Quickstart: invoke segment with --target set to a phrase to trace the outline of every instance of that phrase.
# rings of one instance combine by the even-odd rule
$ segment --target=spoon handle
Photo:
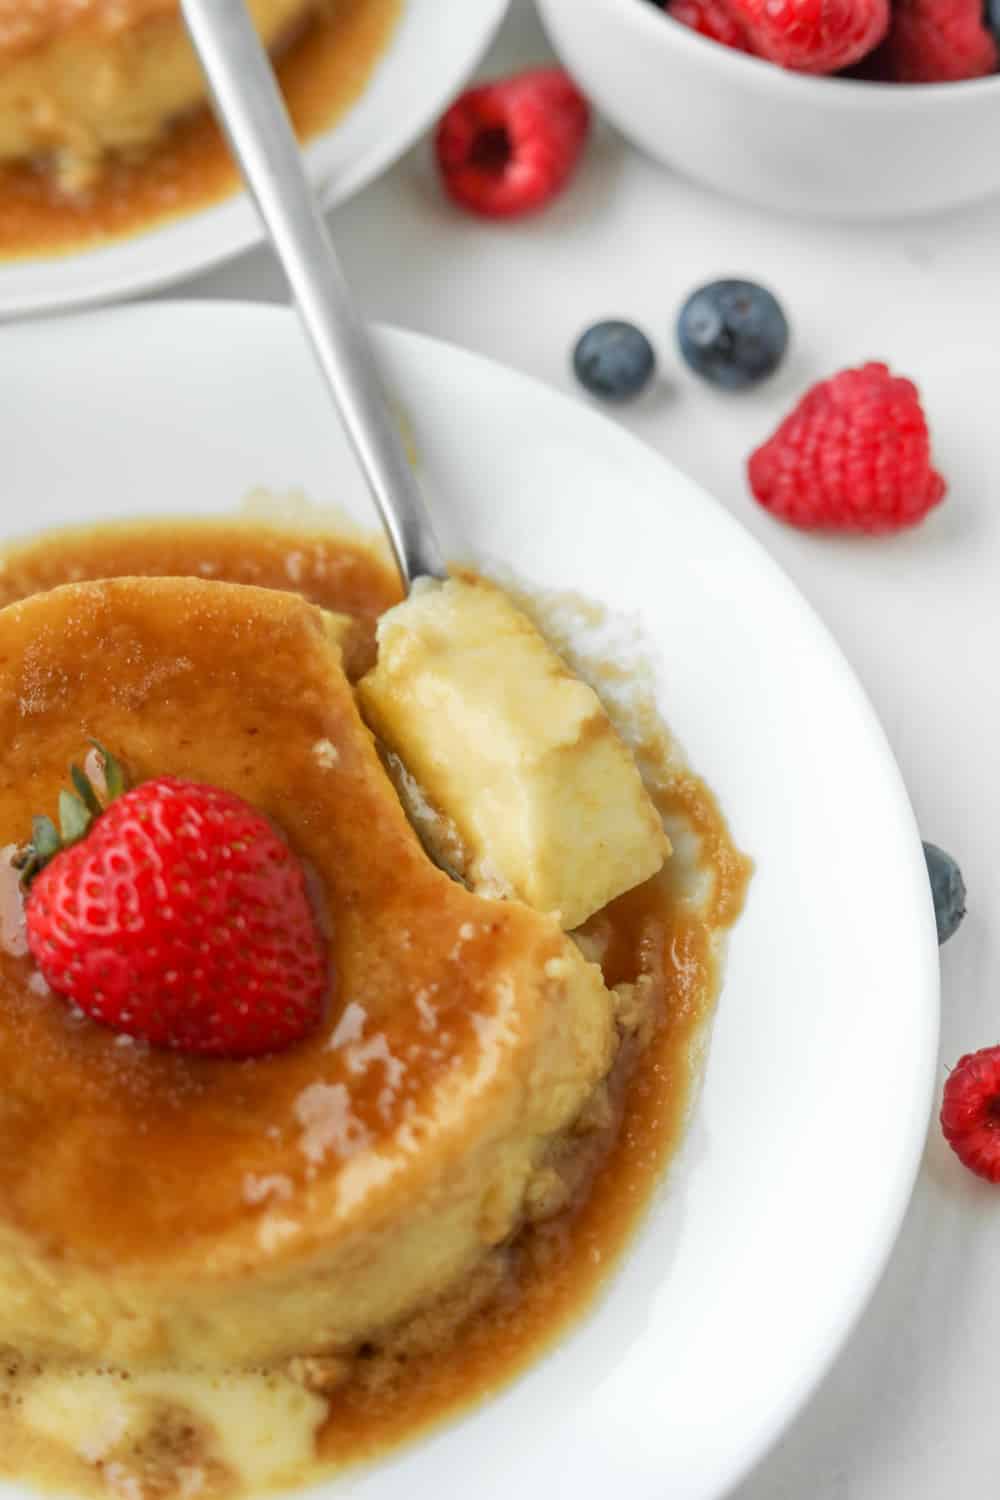
[[[425,503],[389,409],[368,334],[355,305],[304,169],[302,156],[269,59],[242,0],[181,0],[185,22],[210,86],[217,113],[289,283],[301,319],[369,485],[406,585],[422,576],[445,577],[445,566]]]

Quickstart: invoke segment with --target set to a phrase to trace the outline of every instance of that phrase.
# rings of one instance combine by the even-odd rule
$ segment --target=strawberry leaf
[[[82,800],[73,793],[63,788],[59,796],[59,810],[62,841],[63,846],[77,842],[84,837],[92,820],[91,814]]]
[[[53,821],[48,816],[36,816],[33,820],[32,843],[34,852],[41,863],[45,863],[52,859],[61,847],[61,841],[59,833]]]
[[[13,856],[13,866],[21,872],[21,885],[26,891],[37,875],[62,849],[83,839],[108,805],[127,790],[129,782],[122,764],[96,741],[91,741],[100,759],[99,773],[95,770],[93,778],[74,763],[69,770],[74,790],[63,789],[59,795],[59,829],[50,817],[40,816],[33,818],[32,840],[19,848]]]
[[[90,740],[101,758],[106,791],[105,803],[115,800],[127,790],[128,780],[121,764],[98,740]]]
[[[79,797],[92,816],[98,816],[102,809],[100,801],[88,776],[75,764],[70,767],[71,779]]]

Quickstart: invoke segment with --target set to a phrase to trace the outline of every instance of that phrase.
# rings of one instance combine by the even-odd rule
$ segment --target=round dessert
[[[4,1342],[28,1357],[141,1367],[245,1368],[353,1348],[460,1282],[521,1222],[548,1160],[612,1065],[615,1033],[611,992],[552,915],[478,896],[433,866],[406,817],[358,710],[341,662],[335,621],[293,594],[197,579],[128,579],[68,585],[12,605],[0,614],[0,732],[6,749],[0,787],[0,844],[19,844],[31,814],[53,812],[70,763],[96,738],[127,765],[136,783],[167,775],[232,791],[270,819],[311,874],[316,912],[328,947],[330,990],[321,1024],[294,1047],[245,1060],[185,1055],[140,1044],[82,1015],[44,985],[15,940],[0,960],[0,1317]]]
[[[5,550],[0,569],[0,713],[8,747],[0,789],[0,1095],[0,1476],[98,1500],[223,1500],[309,1484],[346,1462],[369,1459],[498,1388],[560,1331],[608,1275],[684,1127],[719,986],[724,935],[739,911],[748,874],[709,790],[683,766],[637,662],[615,735],[597,694],[613,702],[623,663],[608,660],[601,613],[575,599],[496,588],[472,573],[399,604],[399,580],[369,544],[342,536],[323,513],[257,498],[252,519],[111,526],[60,533]],[[194,967],[226,872],[222,824],[190,852],[201,874],[192,890],[167,804],[176,796],[194,813],[226,803],[240,882],[266,867],[299,873],[295,901],[272,889],[268,924]],[[288,944],[296,913],[306,967],[278,964],[284,1024],[257,1050],[274,1005],[241,1007],[242,985]],[[47,927],[71,965],[114,947],[128,985],[69,980],[45,946]],[[154,867],[129,866],[128,820],[162,815]],[[171,899],[150,902],[149,868],[173,879]],[[163,983],[152,1012],[133,1009],[146,985]],[[127,778],[86,743],[93,737],[126,763]],[[106,907],[108,892],[140,896],[141,931],[129,901]],[[220,966],[239,979],[212,1003]],[[119,856],[118,881],[87,888]],[[58,811],[69,849],[43,820]],[[223,925],[234,926],[249,908],[237,900]],[[209,1029],[176,1031],[178,1014]]]
[[[92,176],[106,153],[145,148],[157,141],[171,121],[206,101],[206,85],[185,30],[177,0],[29,0],[0,0],[0,163],[52,155],[64,180],[73,184]],[[271,50],[284,44],[316,9],[316,0],[248,0],[261,38]]]

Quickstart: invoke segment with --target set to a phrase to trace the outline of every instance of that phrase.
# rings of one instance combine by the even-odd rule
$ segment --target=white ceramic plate
[[[312,141],[306,153],[310,174],[326,207],[331,208],[355,193],[396,160],[440,113],[485,53],[509,5],[507,0],[405,0],[402,18],[362,97],[335,126]],[[70,256],[0,263],[0,318],[67,309],[133,295],[166,285],[222,262],[260,242],[261,232],[255,211],[245,194],[241,194],[177,221],[96,250]]]
[[[874,714],[830,637],[770,558],[705,494],[609,421],[523,377],[442,344],[388,330],[379,336],[388,381],[412,419],[428,493],[450,548],[507,559],[520,575],[545,586],[579,589],[619,610],[636,611],[662,654],[661,707],[757,863],[746,912],[735,933],[702,1097],[683,1155],[601,1303],[545,1360],[483,1408],[376,1467],[321,1490],[361,1500],[425,1500],[474,1488],[478,1500],[574,1495],[577,1500],[718,1500],[769,1446],[829,1365],[883,1269],[907,1201],[925,1137],[937,1043],[937,953],[926,871],[906,792]],[[370,517],[363,489],[291,315],[275,308],[176,304],[5,332],[0,429],[7,533],[118,515],[229,511],[252,486],[296,487]]]

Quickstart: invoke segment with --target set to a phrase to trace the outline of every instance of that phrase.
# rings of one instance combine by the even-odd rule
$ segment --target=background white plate
[[[403,153],[450,101],[485,52],[508,7],[509,0],[404,0],[404,10],[395,34],[360,99],[335,126],[312,141],[306,151],[310,174],[325,207],[333,207],[367,184]],[[70,256],[0,263],[0,318],[66,309],[118,298],[164,286],[229,259],[260,241],[261,233],[255,211],[244,193],[187,217],[96,250]]]
[[[547,586],[576,588],[640,617],[662,654],[661,706],[695,764],[716,790],[738,841],[758,862],[745,915],[736,930],[702,1098],[682,1158],[601,1304],[550,1356],[481,1410],[333,1490],[357,1500],[425,1500],[473,1486],[478,1500],[574,1494],[577,1500],[716,1500],[746,1472],[809,1394],[864,1306],[896,1235],[924,1141],[936,1056],[938,963],[926,870],[907,797],[880,728],[859,686],[823,627],[760,547],[699,489],[613,424],[531,381],[445,345],[387,330],[379,336],[388,380],[412,419],[432,507],[451,546],[506,558],[521,575]],[[364,492],[290,314],[258,307],[201,305],[119,310],[99,317],[6,332],[0,423],[7,533],[105,516],[228,511],[255,485],[295,486],[369,516]]]

